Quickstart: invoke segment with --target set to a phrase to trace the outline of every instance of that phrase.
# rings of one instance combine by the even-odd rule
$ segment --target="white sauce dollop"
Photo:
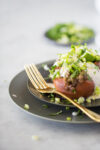
[[[63,67],[60,69],[60,73],[61,77],[66,77],[69,73],[69,69],[67,67]]]
[[[93,63],[87,63],[87,72],[94,82],[95,86],[100,86],[100,69],[97,69]]]

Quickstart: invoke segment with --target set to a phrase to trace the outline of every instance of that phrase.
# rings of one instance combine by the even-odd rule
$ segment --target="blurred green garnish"
[[[41,106],[45,109],[49,108],[48,107],[48,105],[44,104]]]
[[[51,113],[50,116],[56,116],[61,114],[62,112],[62,110],[59,111],[55,113]]]
[[[49,29],[46,33],[46,36],[51,39],[59,43],[63,44],[76,43],[80,43],[85,42],[94,37],[94,31],[91,29],[87,27],[75,24],[76,23],[64,23],[60,24],[57,24],[53,27]]]
[[[71,121],[73,119],[71,117],[67,117],[66,119],[67,121]]]

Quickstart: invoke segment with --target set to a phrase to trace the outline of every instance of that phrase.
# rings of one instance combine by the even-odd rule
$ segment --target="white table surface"
[[[47,60],[56,58],[57,53],[66,52],[67,48],[63,47],[59,47],[50,43],[43,37],[43,33],[52,25],[58,22],[73,21],[90,26],[95,29],[96,33],[100,32],[100,15],[98,15],[93,4],[94,0],[83,0],[85,1],[77,0],[1,0],[0,3],[0,71],[0,133],[0,150],[63,150],[99,150],[100,148],[100,124],[80,125],[63,124],[42,120],[27,114],[14,105],[9,95],[8,88],[10,82],[13,77],[23,69],[24,64],[34,63],[38,63]],[[32,135],[36,135],[40,137],[39,141],[32,140]],[[96,47],[95,43],[89,46]]]

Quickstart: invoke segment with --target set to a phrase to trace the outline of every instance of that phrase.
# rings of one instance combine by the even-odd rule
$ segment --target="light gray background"
[[[52,25],[58,22],[74,21],[78,23],[87,25],[93,27],[98,34],[100,31],[100,17],[97,13],[95,9],[93,0],[31,0],[0,0],[0,71],[0,132],[0,150],[62,150],[68,149],[75,150],[100,150],[100,124],[80,125],[76,125],[62,124],[46,121],[29,115],[24,112],[18,108],[13,104],[8,92],[8,88],[11,78],[23,69],[24,64],[33,63],[38,63],[47,60],[56,58],[56,53],[66,52],[67,48],[63,47],[58,47],[49,42],[43,37],[43,33]],[[40,137],[40,141],[32,141],[32,135],[37,135]],[[96,47],[95,43],[89,46]]]

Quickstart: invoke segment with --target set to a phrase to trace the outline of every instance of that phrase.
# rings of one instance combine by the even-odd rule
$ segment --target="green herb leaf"
[[[58,112],[50,114],[50,116],[56,116],[61,114],[62,112],[62,110],[61,110]]]
[[[65,109],[68,110],[71,108],[68,106],[67,105]]]
[[[41,106],[45,109],[49,108],[48,107],[48,105],[44,104]]]
[[[29,108],[30,108],[28,104],[25,104],[24,107],[24,109],[29,110]]]

